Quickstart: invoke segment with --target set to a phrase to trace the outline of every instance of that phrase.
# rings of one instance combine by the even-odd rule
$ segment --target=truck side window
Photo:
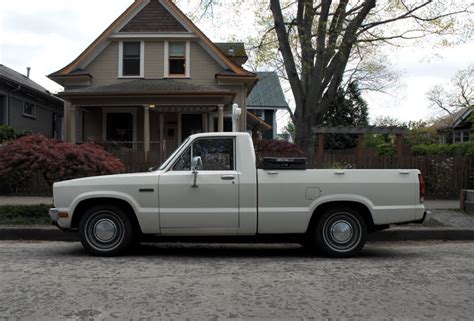
[[[202,170],[214,171],[219,170],[235,170],[234,161],[234,138],[204,138],[196,141],[193,145],[192,151],[193,157],[200,156],[202,160],[203,164]]]
[[[191,156],[190,158],[191,152],[189,147],[186,151],[184,151],[174,165],[172,169],[174,171],[187,171],[191,170]]]

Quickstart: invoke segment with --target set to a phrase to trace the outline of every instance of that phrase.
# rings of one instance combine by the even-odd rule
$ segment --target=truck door
[[[239,228],[239,175],[235,167],[235,137],[204,137],[196,140],[175,162],[169,171],[160,176],[159,186],[160,218],[161,234],[167,234],[225,234],[232,234],[231,230]],[[191,167],[191,160],[199,155],[203,164],[197,170],[195,186],[194,184],[194,174]],[[225,233],[226,229],[230,233]]]

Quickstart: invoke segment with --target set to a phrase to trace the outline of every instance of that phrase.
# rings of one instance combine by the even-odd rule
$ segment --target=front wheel
[[[323,213],[317,224],[314,233],[314,239],[316,247],[330,257],[350,257],[355,256],[360,253],[365,244],[367,236],[367,229],[365,221],[361,214],[355,209],[347,207],[339,207],[330,209]]]
[[[129,248],[133,241],[133,231],[132,224],[128,216],[120,209],[114,206],[97,206],[89,209],[82,217],[79,224],[79,234],[81,242],[84,248],[95,255],[104,256],[112,256],[117,255]]]

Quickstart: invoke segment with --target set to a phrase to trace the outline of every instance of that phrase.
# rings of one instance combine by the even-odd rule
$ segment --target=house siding
[[[190,73],[191,77],[190,82],[195,84],[206,85],[212,85],[216,86],[215,74],[220,72],[223,68],[205,51],[199,43],[195,42],[191,42],[190,49],[190,58],[191,62],[190,69]]]
[[[85,69],[92,75],[91,86],[107,85],[122,81],[129,81],[133,79],[128,78],[122,79],[118,77],[118,62],[119,41],[112,41]],[[190,46],[190,73],[191,77],[188,79],[177,79],[175,80],[188,82],[193,84],[218,86],[214,75],[222,71],[222,67],[204,50],[200,44],[195,41],[191,41]],[[164,41],[145,41],[144,68],[144,78],[149,79],[162,79],[164,76]]]
[[[0,95],[0,125],[5,125],[5,121],[6,115],[5,116],[6,110],[5,105],[6,105],[5,101],[6,97],[4,95]]]
[[[37,101],[20,96],[10,96],[10,107],[9,124],[18,131],[28,130],[34,133],[41,133],[49,137],[53,137],[53,120],[54,114],[63,115],[59,110],[55,110],[42,104]],[[23,115],[23,105],[25,101],[35,104],[35,117],[33,118]],[[60,125],[57,126],[56,131],[60,132]],[[62,122],[58,119],[58,125]]]
[[[145,68],[144,72],[145,78],[152,79],[159,79],[163,78],[164,74],[164,41],[146,41],[145,44],[145,65],[144,63]]]
[[[106,85],[111,84],[120,81],[125,81],[118,78],[118,42],[114,41],[109,44],[85,69],[92,75],[91,86]],[[69,88],[65,88],[66,90]]]

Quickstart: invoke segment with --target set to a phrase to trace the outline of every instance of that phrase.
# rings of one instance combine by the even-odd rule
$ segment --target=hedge
[[[48,210],[53,206],[51,205],[42,204],[40,205],[6,205],[0,206],[0,225],[47,225],[52,224],[48,214]]]
[[[411,147],[412,153],[416,156],[438,155],[451,156],[457,156],[474,157],[474,140],[466,143],[452,144],[433,144],[425,145],[427,144],[416,145]]]

